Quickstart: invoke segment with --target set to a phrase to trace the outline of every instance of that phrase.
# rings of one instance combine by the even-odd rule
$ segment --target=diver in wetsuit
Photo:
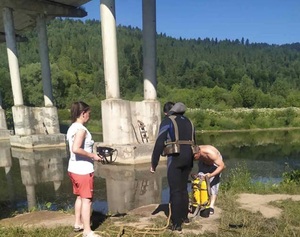
[[[167,177],[170,190],[171,218],[172,223],[171,230],[181,231],[183,221],[188,221],[188,212],[189,200],[187,186],[189,175],[193,166],[193,154],[190,144],[180,144],[180,152],[176,154],[171,154],[167,155]],[[195,135],[193,126],[190,120],[183,115],[185,112],[186,108],[184,104],[178,101],[171,109],[168,114],[163,120],[160,125],[159,133],[156,141],[152,155],[150,172],[154,173],[159,161],[161,155],[163,151],[165,142],[170,140],[175,142],[175,134],[174,125],[170,117],[173,116],[177,124],[178,130],[178,141],[187,142],[195,141]]]

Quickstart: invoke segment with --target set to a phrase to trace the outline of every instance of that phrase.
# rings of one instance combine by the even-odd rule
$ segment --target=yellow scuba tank
[[[200,201],[201,197],[200,194],[200,180],[198,176],[197,178],[195,178],[192,182],[192,205],[193,207],[197,207],[200,206]]]
[[[190,197],[190,212],[195,216],[199,214],[203,217],[207,217],[209,216],[210,194],[210,182],[207,176],[206,176],[192,175],[193,180],[192,183],[192,191]]]
[[[192,206],[196,207],[201,206],[207,206],[209,203],[209,189],[208,191],[209,185],[206,183],[210,181],[205,178],[196,177],[192,182]]]
[[[203,206],[207,206],[209,203],[209,195],[207,181],[204,177],[201,181],[200,188],[200,205]]]

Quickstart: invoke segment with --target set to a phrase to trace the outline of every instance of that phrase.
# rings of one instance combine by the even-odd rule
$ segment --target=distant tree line
[[[173,38],[160,33],[157,37],[157,65],[158,99],[163,103],[167,101],[182,101],[190,108],[196,108],[220,110],[234,108],[275,108],[300,107],[300,44],[270,45],[263,43],[250,43],[248,39],[225,40],[211,39],[193,39]],[[105,84],[104,79],[100,22],[95,20],[88,20],[84,22],[80,20],[56,19],[48,23],[48,39],[53,89],[55,104],[59,109],[69,108],[72,102],[81,99],[99,108],[101,100],[105,99]],[[117,26],[117,33],[120,89],[122,99],[135,100],[143,100],[143,71],[142,30],[133,27]],[[19,58],[24,104],[30,106],[44,106],[43,96],[40,59],[38,49],[38,40],[36,30],[26,32],[27,43],[18,43]],[[1,44],[0,65],[0,89],[4,109],[14,106],[5,44]]]

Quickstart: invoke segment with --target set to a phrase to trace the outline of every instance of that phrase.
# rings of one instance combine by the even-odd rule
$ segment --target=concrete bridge
[[[6,124],[5,115],[0,102],[0,138],[9,139],[12,147],[32,148],[58,146],[65,146],[65,135],[60,133],[57,110],[53,102],[51,75],[49,59],[46,21],[59,17],[83,17],[88,14],[81,6],[90,0],[0,0],[0,41],[6,42],[9,67],[14,103],[13,109],[14,135],[9,134]],[[143,24],[143,63],[144,101],[131,101],[123,100],[120,96],[118,66],[115,6],[115,0],[101,0],[99,6],[101,21],[104,73],[106,89],[106,99],[101,102],[103,130],[103,142],[96,145],[101,146],[108,146],[117,149],[119,156],[118,161],[122,163],[141,163],[149,159],[161,119],[160,104],[157,100],[156,61],[156,0],[142,0]],[[26,40],[22,35],[23,31],[36,27],[38,33],[44,100],[44,107],[29,107],[24,105],[22,91],[16,42]]]

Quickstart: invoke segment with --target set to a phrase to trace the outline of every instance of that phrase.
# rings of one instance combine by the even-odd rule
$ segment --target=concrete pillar
[[[57,193],[62,185],[62,181],[58,180],[60,181],[53,181],[53,184],[55,193]]]
[[[130,102],[128,101],[117,99],[108,99],[101,101],[102,120],[103,136],[103,142],[107,144],[131,144],[135,142],[134,135],[132,127],[131,113]]]
[[[14,124],[15,135],[21,136],[25,136],[32,135],[33,133],[32,127],[31,125],[32,121],[33,123],[31,114],[32,114],[30,107],[24,106],[13,106],[12,109]]]
[[[117,48],[116,28],[115,11],[115,0],[101,0],[100,8],[101,22],[102,43],[103,49],[104,72],[106,88],[106,99],[116,99],[120,98],[119,81],[118,67]]]
[[[8,60],[9,65],[10,73],[12,88],[14,103],[14,105],[18,106],[23,105],[23,98],[21,86],[19,67],[16,41],[15,39],[15,35],[13,17],[12,9],[6,7],[4,8],[3,9],[3,18],[5,31],[7,48]]]
[[[44,102],[46,107],[49,106],[53,106],[53,95],[52,90],[51,75],[49,59],[48,39],[47,38],[47,30],[46,26],[45,15],[40,14],[37,18],[37,27],[39,42],[39,52],[41,61],[42,77],[43,86],[44,98]]]
[[[155,101],[144,100],[144,101],[135,103],[137,116],[143,121],[147,129],[147,133],[149,137],[149,141],[151,142],[155,142],[158,133],[160,122],[161,124],[161,107],[160,102],[155,100]]]
[[[58,116],[57,108],[54,106],[50,107],[45,107],[41,108],[42,110],[41,116],[43,117],[39,118],[43,120],[43,126],[45,130],[45,134],[56,134],[60,133],[59,123]]]
[[[15,174],[12,173],[12,162],[11,147],[8,139],[4,141],[0,141],[0,155],[1,153],[0,162],[0,170],[4,167],[7,183],[6,187],[7,187],[7,191],[5,191],[6,189],[5,187],[3,191],[3,192],[9,195],[9,199],[12,203],[14,199],[14,188],[13,177],[15,177]],[[3,172],[1,171],[0,171],[1,173]]]
[[[13,177],[14,177],[12,173],[12,166],[8,167],[5,167],[5,174],[7,182],[7,190],[9,198],[10,201],[13,202],[15,198],[14,186]]]
[[[4,110],[2,108],[2,100],[1,91],[0,93],[0,129],[7,129],[6,119]]]
[[[161,203],[162,197],[163,180],[167,175],[165,165],[158,166],[155,175],[149,175],[149,169],[148,164],[130,165],[111,165],[103,166],[95,165],[95,177],[100,177],[106,180],[106,189],[108,208],[111,213],[125,213],[136,208],[147,205]],[[122,197],[123,202],[120,202],[120,197]]]
[[[26,190],[27,198],[28,207],[28,211],[30,211],[36,207],[37,207],[36,197],[35,186],[36,185],[27,185],[25,186]]]
[[[6,120],[5,112],[2,107],[2,102],[1,91],[0,93],[0,130],[3,129],[7,130],[5,129],[7,129],[7,125]]]
[[[143,65],[144,87],[144,100],[156,100],[157,96],[156,88],[157,86],[156,71],[156,0],[143,0]]]
[[[22,184],[25,186],[26,190],[28,206],[28,210],[30,210],[35,207],[36,207],[36,199],[35,186],[38,182],[39,181],[39,177],[37,174],[36,164],[36,160],[34,157],[30,157],[30,159],[28,159],[27,154],[23,150],[21,154],[18,158],[19,158],[20,169]],[[12,152],[12,157],[16,157],[14,153]]]

